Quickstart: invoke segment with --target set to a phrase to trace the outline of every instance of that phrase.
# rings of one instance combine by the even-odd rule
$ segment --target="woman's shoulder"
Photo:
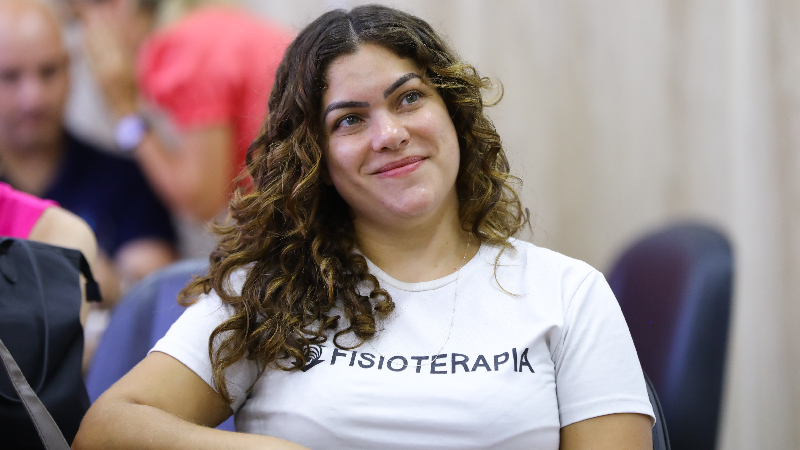
[[[219,294],[216,290],[212,289],[207,293],[199,295],[196,301],[190,305],[196,310],[203,310],[209,313],[227,315],[233,311],[232,307],[223,302]],[[232,271],[227,277],[223,284],[223,288],[229,296],[240,296],[247,278],[253,264],[249,264],[238,268]]]
[[[559,290],[573,291],[585,280],[591,276],[601,275],[595,268],[583,261],[520,239],[510,238],[507,242],[509,246],[489,245],[485,250],[483,259],[486,263],[496,265],[499,273],[505,270],[504,268],[516,268],[519,274],[531,283],[542,285],[559,286]]]
[[[241,295],[243,287],[252,269],[253,265],[252,263],[240,267],[232,271],[227,278],[224,287],[230,293],[237,295]]]
[[[581,272],[585,275],[596,270],[589,264],[581,260],[568,256],[556,251],[525,241],[515,238],[511,238],[506,242],[510,245],[506,247],[500,246],[489,246],[489,254],[500,255],[499,262],[512,262],[533,264],[538,267],[546,267],[558,272],[571,271]]]

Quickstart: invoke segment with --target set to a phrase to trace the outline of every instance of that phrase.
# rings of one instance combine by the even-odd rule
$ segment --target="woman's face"
[[[455,183],[459,167],[459,147],[455,129],[442,99],[435,88],[423,82],[421,71],[412,60],[400,58],[385,48],[370,44],[361,46],[356,53],[339,57],[332,62],[326,73],[327,89],[323,92],[322,111],[324,136],[323,151],[329,180],[352,209],[356,222],[389,227],[431,219],[442,220],[444,215],[458,210]]]

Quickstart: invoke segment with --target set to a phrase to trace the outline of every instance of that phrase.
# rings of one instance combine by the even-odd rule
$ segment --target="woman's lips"
[[[385,165],[378,169],[374,174],[383,177],[395,177],[404,175],[414,171],[427,158],[420,156],[412,156]]]

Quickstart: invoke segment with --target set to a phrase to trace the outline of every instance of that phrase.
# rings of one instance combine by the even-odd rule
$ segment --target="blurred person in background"
[[[106,104],[116,121],[115,138],[120,149],[132,152],[157,192],[174,211],[197,222],[203,222],[221,216],[224,212],[237,175],[244,166],[246,151],[259,130],[267,109],[267,102],[275,71],[292,36],[287,30],[228,6],[164,0],[70,0],[70,4],[80,21],[90,65],[103,93]],[[166,26],[164,16],[181,16]],[[173,11],[189,10],[185,15]]]
[[[110,307],[119,298],[124,287],[175,259],[174,242],[175,238],[169,213],[153,192],[135,162],[103,151],[75,137],[63,127],[63,111],[69,88],[69,60],[62,42],[61,29],[57,19],[47,5],[37,0],[3,0],[0,4],[0,179],[18,190],[40,197],[54,200],[89,224],[97,237],[99,248],[95,272],[103,292],[103,306]]]
[[[5,183],[0,182],[0,236],[31,240],[57,246],[76,249],[82,253],[92,267],[95,263],[97,252],[97,243],[94,235],[90,228],[82,219],[58,206],[56,202],[40,198],[15,190]],[[81,308],[80,320],[85,326],[89,305],[85,298]]]

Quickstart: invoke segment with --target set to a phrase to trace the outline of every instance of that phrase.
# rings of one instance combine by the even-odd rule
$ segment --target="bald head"
[[[10,20],[12,22],[24,20],[28,23],[19,23],[20,27],[35,25],[45,25],[50,29],[58,33],[60,28],[59,22],[50,6],[42,0],[0,0],[0,19],[5,27]]]
[[[62,113],[69,85],[67,52],[62,41],[61,29],[57,19],[48,6],[37,0],[0,0],[0,151],[21,151],[34,147],[60,142]]]

